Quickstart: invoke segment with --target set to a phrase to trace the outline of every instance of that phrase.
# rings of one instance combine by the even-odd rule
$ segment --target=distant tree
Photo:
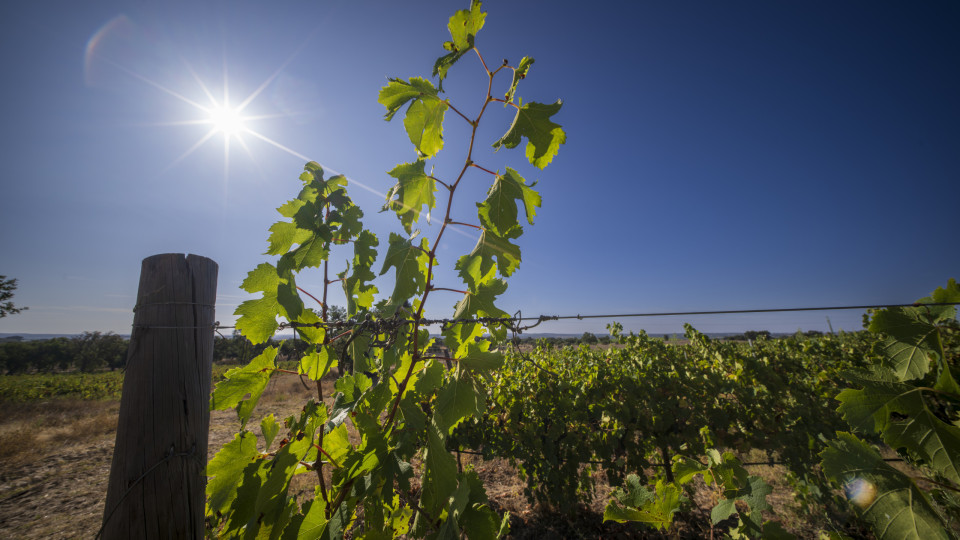
[[[29,342],[21,341],[19,342],[10,342],[4,343],[0,349],[0,367],[8,374],[14,374],[28,371],[30,367],[31,348]]]
[[[594,344],[598,343],[598,338],[593,334],[588,332],[584,332],[580,339],[581,343]]]
[[[17,279],[7,279],[5,275],[0,275],[0,319],[10,314],[16,314],[29,308],[26,307],[15,307],[12,301],[13,293],[17,286]]]
[[[743,335],[745,339],[753,341],[762,336],[763,337],[769,339],[771,336],[771,332],[764,330],[760,331],[746,331]]]
[[[73,339],[76,350],[76,356],[75,363],[82,372],[90,372],[107,367],[114,370],[125,365],[127,348],[127,341],[111,332],[104,334],[97,332],[85,332],[80,336]]]
[[[347,320],[347,313],[346,308],[336,305],[331,305],[328,310],[327,314],[329,322],[342,322]]]

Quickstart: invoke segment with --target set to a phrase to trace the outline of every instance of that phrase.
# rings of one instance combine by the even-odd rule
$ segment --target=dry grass
[[[5,413],[0,421],[0,458],[3,462],[3,468],[44,455],[63,446],[99,438],[105,435],[115,433],[119,408],[119,402],[107,401],[51,400],[42,402],[5,404]]]

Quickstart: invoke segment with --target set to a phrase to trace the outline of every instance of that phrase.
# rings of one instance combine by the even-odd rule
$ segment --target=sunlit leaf
[[[950,538],[946,527],[924,491],[919,488],[911,478],[886,463],[876,451],[849,433],[838,433],[838,438],[822,453],[824,474],[835,481],[844,484],[847,496],[861,517],[871,525],[879,540],[909,539],[924,540]]]
[[[427,214],[436,206],[436,200],[434,194],[436,190],[436,181],[424,171],[425,163],[422,159],[412,163],[407,163],[398,165],[387,173],[398,180],[397,184],[392,188],[387,197],[387,202],[383,209],[391,209],[395,211],[407,232],[412,234],[412,223],[419,221],[422,206],[426,206]]]
[[[520,107],[512,124],[505,135],[492,145],[496,149],[503,147],[514,148],[520,144],[522,138],[527,138],[526,156],[531,164],[541,169],[546,167],[557,153],[560,145],[566,143],[566,135],[562,128],[549,118],[561,110],[562,102],[559,100],[552,104],[543,104],[535,102],[529,102]]]

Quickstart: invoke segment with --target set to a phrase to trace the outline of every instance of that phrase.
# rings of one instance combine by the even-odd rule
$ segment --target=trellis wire
[[[436,325],[473,324],[499,324],[512,325],[517,333],[533,328],[546,321],[577,319],[579,320],[603,318],[612,319],[646,317],[744,314],[765,313],[852,310],[880,309],[899,307],[919,307],[952,306],[960,305],[960,302],[938,302],[936,303],[911,303],[808,307],[686,311],[607,314],[541,315],[534,317],[524,317],[518,314],[512,317],[493,317],[432,319],[424,318],[417,319],[392,317],[373,320],[388,325],[404,325],[416,323],[426,326]],[[368,323],[370,319],[363,321],[339,321],[308,323],[285,322],[278,325],[277,332],[292,328],[324,328],[343,329],[353,327],[362,327]],[[215,330],[236,328],[236,326],[220,325],[218,321],[213,326]],[[537,321],[531,325],[521,326],[517,324],[524,321]],[[397,321],[392,323],[385,323],[381,321]]]

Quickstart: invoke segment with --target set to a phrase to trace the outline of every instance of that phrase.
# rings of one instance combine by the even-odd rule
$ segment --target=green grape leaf
[[[904,448],[924,461],[937,472],[956,484],[960,485],[960,428],[944,422],[937,417],[927,404],[923,396],[923,389],[904,383],[850,377],[864,386],[863,390],[846,389],[836,397],[841,403],[839,410],[847,422],[854,428],[868,433],[879,432],[883,434],[884,441],[893,448]]]
[[[823,470],[827,477],[838,483],[844,483],[847,498],[856,509],[861,518],[870,524],[879,540],[921,539],[925,540],[950,538],[946,525],[932,505],[926,493],[917,486],[911,478],[887,464],[875,450],[849,433],[839,432],[837,439],[831,442],[821,455]]]
[[[342,424],[362,402],[366,391],[372,386],[371,380],[362,374],[342,375],[335,384],[335,388],[338,392],[330,413],[330,418],[325,425],[325,432],[331,431]]]
[[[438,99],[417,99],[409,106],[404,119],[404,124],[409,138],[422,156],[428,158],[437,154],[443,148],[443,124],[445,113],[449,107],[448,102]]]
[[[483,26],[486,15],[481,9],[481,1],[472,0],[470,10],[459,10],[448,20],[448,27],[452,40],[443,44],[444,48],[451,52],[435,60],[433,75],[438,77],[440,81],[440,86],[442,90],[442,82],[446,77],[448,70],[465,54],[473,49],[476,34]]]
[[[277,208],[277,212],[281,214],[283,217],[292,218],[307,204],[304,200],[297,198],[288,201],[279,207]],[[310,176],[307,172],[303,174]]]
[[[516,91],[519,81],[525,78],[529,70],[530,66],[534,63],[534,59],[529,57],[523,57],[514,72],[511,85],[505,96],[506,101],[512,103],[514,99]]]
[[[522,177],[513,169],[507,166],[505,175],[498,175],[484,202],[477,204],[479,218],[485,229],[492,232],[501,237],[509,235],[515,228],[519,227],[517,200],[521,201],[524,205],[526,212],[526,220],[532,225],[536,210],[541,204],[541,195],[531,188],[536,184],[527,185]]]
[[[960,386],[954,377],[948,364],[944,362],[935,386],[935,390],[949,394],[953,394],[954,399],[957,400],[960,396]]]
[[[945,288],[938,287],[930,296],[918,300],[918,303],[960,303],[960,285],[952,277]],[[929,317],[933,322],[938,323],[956,318],[957,311],[955,306],[950,305],[946,306],[925,306],[919,309],[925,310]]]
[[[423,461],[425,468],[422,483],[422,505],[433,515],[439,515],[439,511],[457,487],[457,469],[454,457],[445,448],[445,439],[440,428],[435,425],[430,425],[427,430],[427,450]]]
[[[273,414],[271,414],[263,418],[260,424],[261,430],[265,443],[264,451],[267,451],[278,433],[280,428]]]
[[[349,440],[347,425],[341,424],[323,435],[323,448],[326,453],[324,460],[329,461],[331,458],[338,468],[344,461],[346,457],[353,449],[353,447]]]
[[[479,372],[488,371],[494,369],[498,369],[504,364],[504,356],[502,352],[488,351],[491,345],[490,341],[485,341],[477,343],[468,344],[467,351],[463,357],[459,359],[459,364],[470,371]]]
[[[328,345],[321,345],[316,349],[305,355],[300,359],[299,366],[299,373],[306,375],[310,380],[318,381],[322,379],[329,371],[335,360],[335,356]]]
[[[327,258],[329,254],[329,245],[330,239],[313,234],[305,240],[297,247],[283,256],[287,263],[287,267],[294,271],[299,271],[305,268],[312,268],[319,267]]]
[[[351,202],[344,207],[331,211],[329,215],[330,224],[334,227],[332,235],[332,241],[337,244],[345,244],[358,235],[364,229],[361,220],[363,214],[362,210]]]
[[[271,234],[268,240],[270,244],[265,254],[276,255],[281,255],[287,253],[293,245],[302,243],[309,239],[314,234],[310,230],[302,229],[292,222],[281,221],[273,224],[269,230]]]
[[[496,297],[506,291],[507,286],[506,282],[501,279],[495,279],[479,286],[477,291],[467,293],[461,301],[456,304],[454,319],[469,318],[475,316],[485,317],[506,318],[510,316],[507,313],[494,306],[494,301]]]
[[[436,359],[429,359],[425,362],[419,364],[421,369],[417,373],[416,380],[413,385],[413,389],[420,399],[431,396],[443,383],[443,379],[445,370],[443,366],[438,363]],[[412,360],[405,358],[404,364],[401,368],[400,372],[405,372]],[[406,392],[410,392],[410,384]]]
[[[681,502],[685,500],[680,489],[673,484],[667,483],[663,480],[659,480],[655,487],[656,495],[644,500],[644,506],[638,507],[622,506],[620,502],[616,500],[609,501],[604,511],[603,521],[614,521],[623,523],[628,521],[646,523],[660,530],[664,530],[670,527],[674,515],[680,508]]]
[[[765,498],[772,493],[773,488],[768,484],[759,476],[750,476],[748,479],[748,484],[744,486],[737,498],[747,503],[751,513],[756,512],[759,516],[759,512],[771,509],[770,505]]]
[[[280,308],[279,304],[276,300],[276,294],[270,295],[265,294],[263,298],[243,301],[234,312],[238,317],[236,324],[237,329],[254,345],[266,342],[276,331],[279,325],[276,319],[276,314]]]
[[[438,428],[445,434],[450,434],[463,420],[482,415],[486,407],[485,402],[485,393],[468,371],[460,371],[454,379],[442,387],[437,397],[434,419]]]
[[[405,301],[424,292],[426,286],[428,257],[427,252],[428,244],[426,238],[422,239],[420,246],[413,245],[412,241],[394,233],[390,233],[389,246],[380,275],[384,274],[391,268],[395,268],[396,284],[392,295],[384,310],[385,316],[392,316]]]
[[[343,287],[347,302],[347,317],[353,317],[362,309],[368,309],[372,307],[375,293],[379,291],[376,286],[368,283],[377,277],[371,270],[377,255],[376,247],[380,244],[377,238],[373,233],[365,230],[360,233],[354,244],[354,255],[352,263],[352,273],[346,277],[346,270],[339,275],[343,280]]]
[[[384,118],[389,121],[404,104],[411,102],[406,112],[404,125],[410,140],[424,157],[432,157],[443,147],[442,131],[444,115],[449,105],[438,97],[438,90],[427,80],[414,76],[408,82],[401,79],[390,79],[387,86],[381,89],[378,100],[388,110]]]
[[[458,260],[455,267],[459,275],[470,291],[476,291],[478,286],[489,281],[495,277],[496,273],[496,265],[490,257],[484,258],[483,256],[463,255]]]
[[[456,265],[460,276],[468,286],[469,290],[474,291],[479,290],[479,287],[492,281],[492,270],[495,264],[501,276],[508,277],[518,268],[521,261],[520,247],[509,241],[522,234],[522,230],[518,227],[511,230],[507,237],[502,237],[491,231],[483,231],[471,253],[460,258]]]
[[[206,473],[209,478],[206,487],[207,505],[207,514],[225,513],[237,495],[237,488],[243,477],[243,470],[257,455],[257,447],[256,438],[253,434],[241,431],[235,435],[234,439],[222,447],[210,461],[207,465]]]
[[[371,336],[360,333],[353,337],[348,347],[348,351],[349,357],[353,359],[354,372],[366,372],[376,369],[373,358],[370,357],[370,345],[372,340]]]
[[[444,343],[451,353],[454,358],[462,358],[467,355],[472,345],[476,342],[476,338],[481,337],[484,332],[484,326],[478,323],[460,323],[462,324],[448,325],[443,329]]]
[[[238,416],[243,424],[247,421],[276,367],[275,363],[278,347],[269,347],[256,357],[246,366],[229,370],[224,375],[224,379],[217,383],[211,397],[211,410],[224,410],[238,405]],[[250,399],[243,401],[249,393]]]
[[[626,489],[618,488],[614,491],[613,495],[622,505],[640,508],[654,501],[655,497],[655,492],[650,490],[642,484],[640,478],[634,474],[629,474],[625,480],[625,485]]]
[[[509,527],[509,511],[502,521],[494,511],[484,504],[478,504],[474,503],[466,508],[458,520],[463,530],[468,532],[468,538],[471,540],[493,540],[504,537]]]
[[[313,434],[316,428],[316,423],[311,421],[308,425],[308,431],[298,434],[286,445],[277,450],[273,458],[266,464],[262,482],[257,488],[256,499],[251,516],[246,525],[248,534],[256,530],[260,538],[279,538],[289,517],[290,505],[287,495],[290,483],[300,462],[312,447]]]
[[[739,487],[734,495],[720,501],[711,512],[711,520],[715,525],[736,511],[739,515],[740,522],[739,533],[745,533],[749,537],[762,537],[762,511],[771,509],[766,497],[772,492],[772,488],[762,478],[755,476],[749,476],[745,484]],[[738,500],[746,503],[749,511],[739,512],[734,504]]]
[[[319,486],[317,486],[314,498],[304,503],[302,509],[302,513],[295,514],[291,519],[284,530],[282,540],[334,540],[343,538],[344,532],[350,528],[355,517],[354,513],[355,503],[351,501],[344,502],[334,511],[328,520],[325,513],[325,507]]]
[[[303,304],[298,295],[292,274],[288,271],[279,269],[268,263],[262,263],[249,273],[241,285],[244,290],[251,293],[262,292],[262,298],[243,301],[234,312],[239,317],[235,326],[254,344],[264,343],[272,337],[279,325],[276,318],[279,314],[294,322],[303,315]]]
[[[446,517],[437,535],[437,540],[459,540],[461,537],[459,523],[460,517],[470,500],[470,484],[461,478],[456,490],[449,499],[448,507],[446,510]]]
[[[382,209],[386,210],[391,209],[395,211],[408,234],[412,232],[412,223],[419,221],[422,206],[426,206],[426,212],[429,220],[430,211],[436,206],[436,200],[434,194],[436,190],[436,181],[425,173],[425,161],[418,160],[414,163],[407,163],[398,165],[387,174],[399,180],[387,195],[387,202]]]
[[[409,394],[399,402],[399,408],[404,419],[405,425],[416,432],[421,431],[426,425],[427,418],[425,413],[421,409],[414,398],[413,394]]]
[[[322,321],[319,315],[314,311],[310,309],[304,309],[300,316],[296,318],[295,322],[299,324],[295,329],[300,338],[310,344],[317,344],[322,343],[325,336],[326,331],[320,324]],[[302,306],[302,301],[299,300],[299,295],[295,298]]]
[[[380,92],[377,101],[388,109],[384,119],[390,121],[403,105],[413,100],[418,99],[425,95],[427,96],[437,97],[437,91],[429,81],[418,77],[412,77],[409,82],[400,79],[390,79],[387,86],[383,87]]]
[[[265,291],[274,291],[278,288],[282,281],[275,267],[268,263],[262,263],[249,273],[241,284],[241,288],[249,293],[253,293]]]
[[[673,466],[673,471],[674,477],[678,483],[682,485],[687,483],[693,479],[697,474],[703,474],[708,472],[709,468],[705,466],[700,462],[691,458],[683,456],[676,456]]]
[[[492,146],[496,149],[503,147],[514,148],[520,144],[522,138],[527,138],[526,157],[530,163],[541,169],[546,167],[557,153],[560,145],[566,143],[566,136],[561,126],[551,121],[550,117],[559,112],[563,102],[559,100],[552,104],[543,104],[535,102],[529,102],[520,107],[512,124],[505,135],[496,141]]]
[[[882,353],[901,381],[921,378],[929,372],[930,361],[937,362],[942,356],[942,347],[936,327],[926,320],[926,314],[919,308],[909,308],[895,307],[878,311],[874,316],[869,327],[870,332],[882,333],[887,336],[883,344]]]
[[[471,5],[469,10],[458,10],[455,14],[451,16],[448,22],[448,27],[454,48],[461,50],[466,50],[473,47],[476,35],[483,26],[485,21],[486,13],[481,11],[481,2],[478,0],[472,0]]]
[[[242,283],[241,288],[250,293],[263,292],[263,297],[242,302],[234,312],[238,317],[236,324],[238,330],[254,344],[266,342],[275,332],[279,325],[276,318],[282,309],[277,300],[277,290],[284,282],[279,276],[276,268],[268,263],[262,263],[249,273]]]
[[[736,499],[725,498],[720,500],[711,511],[711,521],[714,525],[726,519],[737,512],[735,504],[736,503]]]

